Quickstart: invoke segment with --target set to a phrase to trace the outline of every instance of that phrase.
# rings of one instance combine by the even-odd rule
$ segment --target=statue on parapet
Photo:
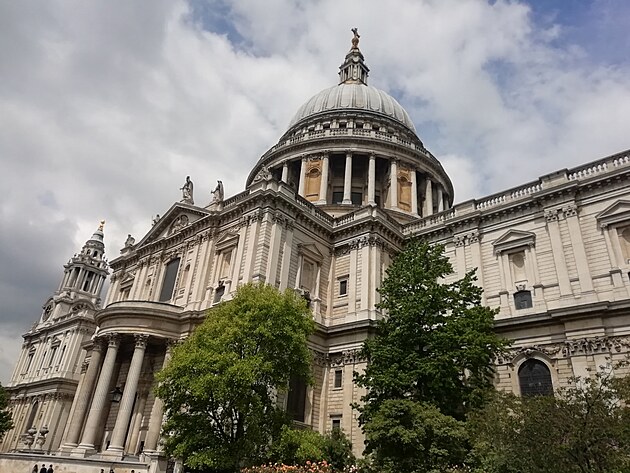
[[[212,203],[219,203],[223,201],[224,197],[224,189],[223,184],[221,180],[217,180],[217,185],[216,187],[212,193],[213,194],[213,198]]]
[[[127,248],[132,247],[135,243],[135,238],[130,234],[128,234],[128,236],[124,244],[125,248]]]
[[[193,194],[193,183],[190,179],[190,176],[187,176],[186,179],[185,183],[182,188],[179,189],[182,190],[182,197],[181,202],[187,203],[193,205],[194,205]]]

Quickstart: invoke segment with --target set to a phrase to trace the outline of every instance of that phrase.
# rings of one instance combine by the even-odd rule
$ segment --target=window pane
[[[178,269],[180,261],[180,259],[176,258],[167,264],[164,278],[160,294],[159,301],[162,302],[169,301],[172,297],[173,292]]]
[[[341,388],[342,386],[342,380],[343,374],[342,370],[337,370],[335,371],[334,386],[336,388]]]
[[[547,366],[541,361],[532,359],[527,361],[521,365],[518,375],[521,392],[523,396],[549,395],[553,395],[553,386],[550,372]]]
[[[303,423],[305,418],[306,390],[306,383],[302,380],[293,377],[290,382],[287,403],[287,412],[292,419]]]

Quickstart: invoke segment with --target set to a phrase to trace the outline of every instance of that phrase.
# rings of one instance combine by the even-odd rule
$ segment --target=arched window
[[[524,362],[520,367],[518,373],[521,395],[526,396],[553,395],[553,387],[550,370],[545,363],[535,359],[531,359]]]

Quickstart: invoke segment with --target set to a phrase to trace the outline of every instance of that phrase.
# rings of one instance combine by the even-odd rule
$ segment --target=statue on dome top
[[[357,48],[359,42],[360,36],[358,32],[358,28],[355,27],[350,30],[353,32],[354,36],[352,40],[352,44],[353,48]]]
[[[185,183],[182,188],[179,189],[182,190],[182,197],[181,202],[187,203],[192,205],[194,204],[193,195],[193,183],[190,179],[190,176],[187,176],[186,179]]]
[[[101,220],[98,228],[99,231],[103,231],[105,222],[105,220]]]

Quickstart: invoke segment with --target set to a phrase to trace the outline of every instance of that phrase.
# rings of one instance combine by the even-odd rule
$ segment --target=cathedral
[[[454,268],[453,280],[477,267],[478,284],[484,289],[483,303],[497,310],[496,331],[515,342],[508,355],[497,360],[495,384],[500,389],[522,394],[547,393],[566,385],[572,376],[585,376],[628,356],[630,344],[630,150],[608,156],[573,169],[562,169],[505,191],[454,205],[454,186],[437,158],[424,146],[406,110],[390,95],[368,84],[368,70],[356,34],[340,68],[338,84],[317,93],[300,107],[280,139],[254,164],[242,192],[226,197],[220,181],[209,204],[196,205],[191,178],[183,184],[181,201],[175,202],[138,242],[130,236],[117,257],[107,263],[102,224],[64,267],[59,287],[44,304],[42,313],[26,335],[8,390],[15,426],[0,443],[0,472],[24,471],[43,458],[60,472],[96,471],[113,466],[117,473],[164,472],[169,466],[159,444],[164,405],[153,395],[154,375],[168,362],[171,345],[189,335],[212,307],[231,298],[238,285],[261,281],[283,290],[291,288],[307,299],[317,328],[309,343],[313,356],[313,385],[293,384],[281,400],[297,425],[323,432],[340,427],[360,455],[364,440],[351,404],[361,398],[363,390],[353,384],[352,373],[366,366],[358,351],[379,320],[379,287],[388,265],[409,239],[416,237],[443,244]],[[103,300],[100,292],[108,276],[111,284]]]

